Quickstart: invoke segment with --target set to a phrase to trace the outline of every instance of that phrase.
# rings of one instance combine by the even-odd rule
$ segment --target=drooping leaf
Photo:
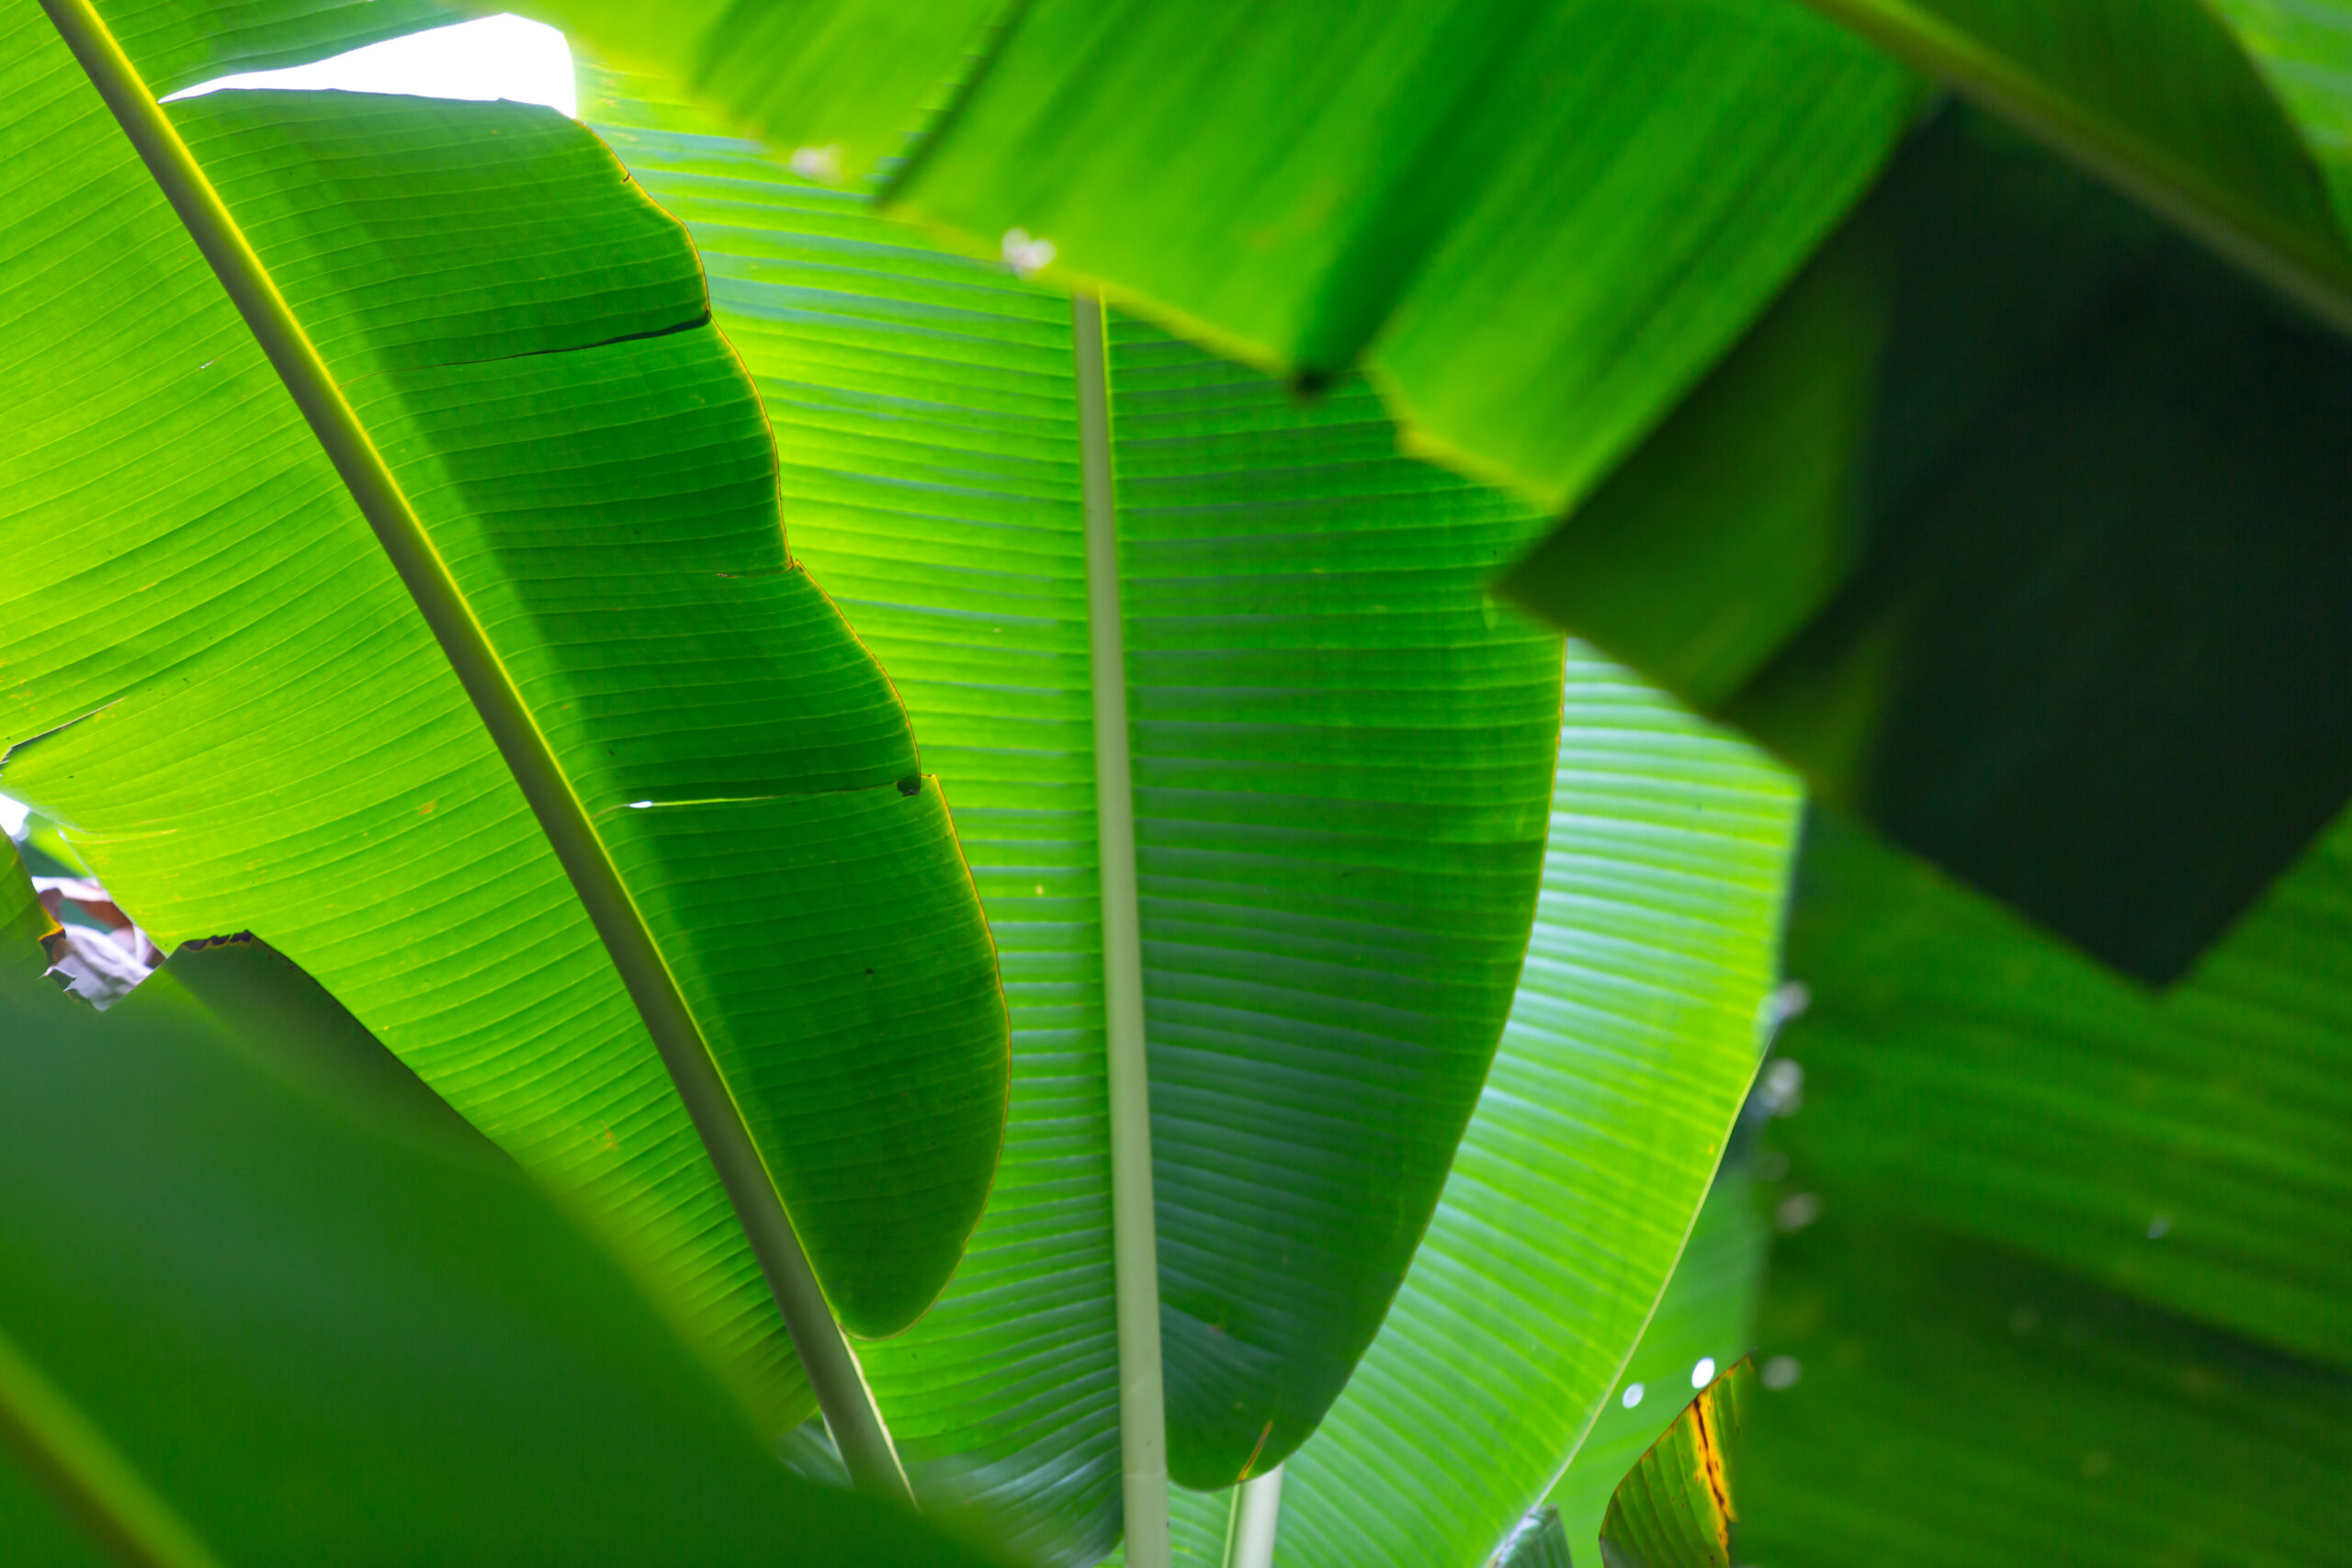
[[[1743,1477],[1741,1427],[1758,1393],[1755,1365],[1745,1357],[1703,1387],[1620,1483],[1612,1495],[1598,1537],[1603,1568],[1727,1568],[1746,1556],[1735,1554]]]
[[[953,230],[967,244],[1106,291],[1114,302],[1234,357],[1319,385],[1364,355],[1411,445],[1555,504],[1582,491],[1738,334],[1866,183],[1912,108],[1914,79],[1834,26],[1779,0],[1414,4],[1339,12],[1315,0],[1191,5],[959,4],[913,11],[850,0],[780,8],[692,6],[684,14],[553,0],[529,8],[620,59],[650,67],[800,166],[862,179],[877,154],[909,153],[886,192],[890,209]]]
[[[69,1509],[104,1538],[180,1548],[134,1561],[234,1563],[771,1562],[783,1560],[944,1564],[978,1562],[900,1512],[792,1481],[777,1470],[730,1397],[624,1273],[298,969],[257,945],[186,951],[104,1017],[61,993],[42,973],[42,913],[14,858],[0,866],[0,1201],[9,1215],[0,1244],[0,1555],[26,1568],[100,1562]]]
[[[784,547],[766,423],[739,366],[709,324],[693,250],[582,128],[544,110],[343,95],[223,94],[172,107],[175,122],[363,418],[551,745],[683,988],[844,1323],[861,1333],[899,1329],[937,1292],[977,1219],[995,1158],[1007,1062],[992,953],[937,787],[922,780],[904,716],[877,668]],[[782,1428],[808,1410],[780,1323],[707,1162],[607,956],[447,665],[270,367],[47,21],[31,9],[11,14],[6,113],[23,144],[0,294],[17,351],[7,379],[13,572],[0,620],[7,788],[55,815],[112,892],[162,943],[250,930],[302,964],[466,1115],[588,1213],[740,1369],[763,1419]]]
[[[1392,432],[1360,382],[1304,411],[1261,379],[1130,322],[1110,343],[1151,1065],[1171,1450],[1178,1479],[1213,1483],[1278,1462],[1318,1420],[1385,1311],[1437,1196],[1511,996],[1534,895],[1557,725],[1558,644],[1483,601],[1477,583],[1528,532],[1523,507],[1395,454]],[[1089,680],[1069,305],[995,267],[957,259],[707,133],[688,109],[608,77],[585,109],[655,197],[691,225],[712,273],[714,306],[762,388],[778,434],[795,542],[893,673],[948,784],[1004,956],[1019,1057],[1003,1177],[970,1259],[931,1317],[865,1358],[877,1395],[916,1471],[1007,1509],[1027,1550],[1092,1562],[1116,1532],[1116,1402],[1111,1325]]]
[[[2301,1568],[2339,1559],[2352,1450],[2352,1377],[2188,1322],[2016,1255],[1916,1224],[1868,1217],[1838,1189],[1826,1189],[1819,1222],[1777,1242],[1759,1320],[1759,1358],[1785,1357],[1794,1381],[1757,1393],[1742,1450],[1740,1557],[1761,1567],[1858,1568],[1897,1561],[1930,1568],[2177,1564]],[[1792,1123],[1835,1115],[1838,1101],[1825,1097]]]
[[[1883,185],[1710,379],[1509,581],[1510,592],[1797,763],[1818,798],[1849,811],[2112,964],[2150,980],[2176,979],[2335,813],[2352,788],[2352,518],[2340,501],[2352,483],[2352,346],[2260,294],[2165,227],[2029,142],[1965,110],[1947,113],[1907,148]]]
[[[1941,77],[2177,220],[2341,328],[2352,329],[2352,251],[2342,230],[2352,96],[2341,85],[2352,62],[2352,38],[2325,7],[2288,7],[2269,0],[1810,0],[1806,2],[1924,72]]]
[[[2339,820],[2185,983],[2156,997],[2114,976],[1831,817],[1810,821],[1792,907],[1788,964],[1814,998],[1782,1043],[1804,1071],[1807,1110],[1777,1130],[1799,1184],[1902,1193],[1905,1212],[1947,1228],[2015,1247],[2090,1280],[2252,1338],[2352,1371],[2352,816]]]

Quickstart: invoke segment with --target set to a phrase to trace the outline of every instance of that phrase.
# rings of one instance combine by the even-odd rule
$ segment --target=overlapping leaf
[[[1233,356],[1317,385],[1365,355],[1410,444],[1555,503],[1580,492],[1746,325],[1871,176],[1911,108],[1913,79],[1834,27],[1779,0],[1648,0],[1642,5],[1411,4],[1339,14],[1313,0],[1198,5],[961,4],[908,11],[854,1],[774,9],[703,6],[663,11],[558,0],[530,8],[598,47],[659,73],[804,168],[856,178],[903,146],[910,156],[889,178],[885,204],[1069,280],[1102,287],[1115,302]]]
[[[1736,1145],[1699,1214],[1691,1236],[1625,1370],[1546,1502],[1558,1510],[1567,1541],[1578,1560],[1599,1561],[1599,1529],[1613,1495],[1659,1435],[1663,1424],[1709,1366],[1728,1367],[1750,1352],[1769,1232],[1756,1208],[1755,1182],[1738,1155]]]
[[[756,398],[706,317],[693,252],[582,129],[542,110],[354,96],[236,94],[175,106],[175,120],[359,410],[549,739],[666,952],[846,1324],[862,1332],[899,1329],[936,1293],[975,1222],[994,1161],[1007,1068],[992,954],[937,788],[922,782],[903,715],[876,666],[783,547],[771,446]],[[0,621],[8,787],[57,817],[116,896],[163,942],[251,929],[301,962],[469,1118],[587,1209],[741,1370],[766,1420],[786,1426],[808,1408],[775,1307],[616,974],[450,671],[282,388],[44,18],[12,12],[7,112],[27,152],[11,164],[7,502],[13,572]]]
[[[1477,1564],[1554,1483],[1614,1389],[1683,1246],[1756,1064],[1758,1013],[1769,988],[1794,800],[1787,776],[1742,744],[1691,720],[1617,668],[1582,652],[1573,656],[1544,896],[1510,1026],[1405,1291],[1334,1414],[1286,1472],[1280,1561],[1337,1566],[1377,1558]]]
[[[521,1560],[744,1563],[795,1560],[946,1564],[975,1562],[899,1512],[782,1476],[729,1396],[625,1275],[307,977],[267,950],[247,944],[183,953],[103,1018],[42,976],[42,913],[17,863],[0,858],[0,1529],[8,1562],[28,1568],[121,1560],[174,1563],[507,1563]],[[78,1519],[125,1551],[103,1553],[68,1519]]]
[[[2342,591],[2352,522],[2339,500],[2352,481],[2352,347],[2255,289],[2127,202],[1973,111],[1954,110],[1917,138],[1876,192],[1703,387],[1510,580],[1510,591],[1798,762],[1815,792],[2096,953],[2149,980],[2175,980],[2338,810],[2352,784],[2352,598]]]
[[[1738,1552],[1741,1427],[1759,1391],[1753,1363],[1744,1358],[1701,1390],[1615,1488],[1598,1537],[1604,1568],[1728,1568],[1746,1558]]]

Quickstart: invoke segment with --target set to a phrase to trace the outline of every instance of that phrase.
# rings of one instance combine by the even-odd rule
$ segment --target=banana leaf
[[[2160,984],[2177,980],[2340,809],[2352,787],[2352,517],[2339,502],[2352,479],[2352,347],[2056,158],[1971,110],[1952,109],[1916,137],[1876,191],[1713,376],[1509,580],[1506,590],[1798,764],[1815,794],[2129,974]]]
[[[1687,1241],[1757,1065],[1759,1015],[1770,987],[1794,797],[1788,776],[1736,739],[1695,722],[1622,670],[1580,649],[1573,659],[1544,890],[1511,1023],[1405,1292],[1325,1427],[1286,1468],[1277,1562],[1337,1568],[1374,1559],[1477,1564],[1555,1484],[1613,1393]]]
[[[1737,1495],[1743,1477],[1741,1426],[1759,1390],[1753,1362],[1744,1358],[1702,1388],[1621,1482],[1611,1500],[1598,1537],[1603,1568],[1726,1568],[1745,1559],[1736,1543],[1739,1521]]]
[[[1626,1368],[1569,1465],[1545,1500],[1555,1510],[1576,1557],[1600,1562],[1599,1532],[1613,1495],[1661,1434],[1661,1422],[1712,1369],[1734,1366],[1753,1348],[1755,1314],[1770,1230],[1757,1211],[1752,1159],[1739,1145],[1753,1139],[1743,1125],[1693,1226],[1692,1235]]]
[[[682,84],[808,168],[854,176],[886,157],[885,205],[1111,297],[1218,349],[1312,386],[1363,355],[1412,446],[1564,508],[1584,498],[1754,321],[1876,170],[1914,97],[1907,79],[1851,39],[1809,29],[1793,7],[1726,4],[1393,8],[1339,20],[1318,5],[941,6],[921,17],[846,0],[774,12],[712,5],[658,18],[613,6],[550,4],[548,16]],[[2311,507],[2338,486],[2335,352],[2190,288],[2136,301],[2142,321],[2214,318],[2210,330],[2109,379],[2188,389],[2120,408],[2094,368],[2061,385],[2027,374],[1949,429],[1954,415],[1871,345],[1904,345],[1941,318],[1909,265],[1860,258],[1840,247],[1849,305],[1783,303],[1773,315],[1823,367],[1722,369],[1697,453],[1687,405],[1644,470],[1689,480],[1676,498],[1620,483],[1521,584],[1529,602],[1702,705],[1727,695],[1682,679],[1689,658],[1743,672],[1842,585],[1902,604],[1905,625],[1860,606],[1790,655],[1807,669],[1728,715],[1803,770],[1819,792],[2120,967],[2157,984],[2176,979],[2352,792],[2352,754],[2336,683],[2281,688],[2279,649],[2311,633],[2317,672],[2346,665],[2343,617],[2313,604],[2340,540]],[[2343,30],[2271,2],[2057,5],[2028,0],[1824,0],[1816,8],[2012,117],[2339,328],[2352,320]],[[2087,514],[2064,531],[2037,519],[1980,547],[1973,576],[1896,550],[1888,446],[1939,450],[1977,478],[1939,508]],[[2129,300],[2093,288],[2094,300],[1992,300],[1973,324],[2030,367],[2062,317],[2097,339],[2054,359],[2107,366],[2144,335]],[[2247,612],[2183,662],[2218,674],[2132,689],[2149,624],[2167,623],[2212,548],[2226,589],[2201,601]],[[2089,444],[2140,475],[2100,470],[2102,506],[2079,505],[2047,456]],[[2120,570],[2119,601],[2042,609],[2041,583]],[[2154,513],[2166,546],[2143,557],[2105,539],[2098,518]],[[1928,216],[1894,253],[1931,252],[1964,211],[1914,196]],[[1996,631],[1997,656],[1957,647],[1989,602],[2023,623]],[[1968,220],[2026,258],[2044,235],[1997,212]],[[2278,517],[2276,532],[2240,541],[2223,522],[2251,509]],[[1741,462],[1787,443],[1811,451],[1761,476]],[[2225,505],[2245,471],[2290,475],[2310,471]],[[1798,537],[1788,507],[1849,513]],[[2216,354],[2239,366],[2265,407],[2214,373]],[[1978,527],[1920,518],[1917,529],[1973,539]],[[2188,813],[2232,829],[2210,840],[2181,827]],[[1858,451],[1821,451],[1823,430],[1847,432]],[[2259,760],[2214,770],[2240,744]],[[1690,608],[1710,583],[1735,597]],[[2233,417],[2271,436],[2250,446]]]
[[[786,1560],[947,1565],[979,1562],[899,1511],[795,1482],[779,1472],[729,1393],[621,1269],[309,978],[268,948],[246,942],[184,951],[103,1017],[43,977],[45,916],[12,855],[0,863],[0,1539],[12,1566],[56,1568],[123,1561],[193,1568],[227,1563],[771,1562]]]
[[[1510,1006],[1536,895],[1559,713],[1559,641],[1482,598],[1477,581],[1524,540],[1533,520],[1522,505],[1395,455],[1392,432],[1361,382],[1302,410],[1265,381],[1136,323],[1115,320],[1108,346],[1133,751],[1171,1471],[1183,1483],[1216,1486],[1278,1463],[1321,1419],[1387,1309],[1436,1201]],[[688,223],[711,271],[714,309],[761,389],[776,431],[796,549],[829,583],[913,711],[950,791],[1003,960],[1015,1025],[1014,1100],[998,1193],[956,1285],[912,1332],[866,1353],[867,1374],[918,1482],[984,1499],[1023,1551],[1092,1562],[1117,1534],[1117,1464],[1091,706],[1071,313],[1066,299],[876,219],[858,201],[789,176],[642,79],[589,74],[582,108],[655,198]]]
[[[1069,5],[692,6],[662,10],[559,0],[545,14],[690,90],[806,169],[852,177],[888,159],[885,202],[1310,385],[1364,355],[1410,445],[1562,507],[1581,501],[1756,319],[1879,166],[1915,95],[1900,71],[1784,6],[1726,2],[1392,8],[1337,24],[1314,4],[1127,9]],[[1682,666],[1731,679],[1871,558],[1878,594],[1962,615],[2008,588],[2023,628],[1998,634],[2016,673],[1855,609],[1867,649],[1810,649],[1801,689],[1731,716],[1802,769],[1821,793],[2126,971],[2160,984],[2177,978],[2345,799],[2352,772],[2335,686],[2280,692],[2277,649],[2297,615],[2313,618],[2322,671],[2345,664],[2342,626],[2269,581],[2270,557],[2208,528],[2147,563],[2111,545],[2098,561],[2126,567],[2124,603],[2052,613],[2055,626],[2113,626],[2106,650],[2034,625],[2036,584],[2078,572],[2097,541],[2024,527],[1963,587],[1933,562],[1882,561],[1890,447],[1948,448],[1954,416],[1870,346],[1930,332],[1942,304],[1907,265],[1858,260],[1843,246],[1854,301],[1780,330],[1826,365],[1736,375],[1695,455],[1678,418],[1652,470],[1702,477],[1681,497],[1641,496],[1581,518],[1521,587],[1530,601],[1702,706],[1722,697]],[[2352,110],[2342,28],[2274,0],[2056,5],[2039,0],[1822,0],[1817,8],[2013,118],[2340,327],[2352,265],[2341,230]],[[2015,424],[1971,444],[1976,506],[2052,504],[2047,450],[2101,440],[2200,461],[2240,445],[2227,413],[2289,433],[2332,430],[2335,375],[2255,322],[2168,348],[2172,364],[2118,372],[2143,384],[2177,376],[2193,389],[2181,408],[2111,409],[2097,384],[1962,392]],[[2132,691],[2099,660],[2145,667],[2139,626],[2177,613],[2166,562],[2219,538],[2229,591],[2205,604],[2253,605],[2243,647],[2214,637],[2223,676]],[[2007,299],[1996,289],[1973,327],[2025,364],[2085,299]],[[2226,462],[2109,494],[2103,509],[2208,517],[2237,472]],[[2262,420],[2207,371],[2216,351],[2237,357],[2275,406]],[[2259,496],[2290,536],[2339,477],[2326,464],[2301,493]],[[2050,236],[2005,209],[1970,218],[2022,257]],[[1985,737],[1943,722],[1948,706],[2020,713],[2016,734]],[[2241,314],[2162,288],[2143,315]],[[1933,251],[1962,213],[1930,214],[1896,252]],[[1761,476],[1741,461],[1787,441],[1811,451]],[[1796,537],[1789,506],[1859,513]],[[2188,808],[2233,829],[2210,843],[2179,827]],[[1755,577],[1758,604],[1691,602]],[[2260,762],[2207,777],[2233,743],[2256,747]],[[2116,779],[2161,797],[2109,810]],[[2114,300],[2085,331],[2132,333]],[[1822,428],[1849,432],[1857,452],[1820,450]],[[2124,351],[2110,341],[2075,352],[2095,364]],[[1653,647],[1703,633],[1705,649]],[[2268,381],[2272,354],[2300,361]]]
[[[862,1334],[899,1330],[938,1292],[978,1217],[998,1151],[1008,1062],[993,953],[946,812],[885,677],[784,546],[770,438],[755,395],[713,327],[693,249],[583,129],[546,110],[352,95],[225,94],[171,106],[175,126],[361,417],[561,766],[577,809],[654,934],[844,1325]],[[251,931],[304,966],[451,1103],[585,1213],[732,1363],[764,1425],[781,1432],[810,1408],[788,1341],[729,1205],[605,950],[450,668],[275,373],[48,20],[28,6],[8,17],[6,115],[18,145],[0,300],[17,351],[5,379],[10,579],[0,617],[6,788],[53,818],[116,898],[162,944]]]

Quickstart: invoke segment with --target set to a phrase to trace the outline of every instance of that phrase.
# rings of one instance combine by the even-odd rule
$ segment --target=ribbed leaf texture
[[[660,937],[844,1322],[867,1333],[900,1328],[937,1293],[978,1217],[996,1157],[1007,1065],[992,951],[936,787],[922,782],[904,716],[879,671],[784,547],[766,423],[743,373],[709,323],[692,248],[584,130],[546,110],[401,98],[241,93],[174,106],[175,119],[385,454]],[[301,964],[473,1122],[585,1210],[740,1371],[764,1422],[788,1427],[809,1408],[780,1322],[709,1167],[609,961],[447,664],[269,365],[46,19],[30,8],[10,14],[6,112],[24,146],[0,300],[17,350],[0,389],[12,437],[0,716],[8,789],[54,816],[112,893],[161,943],[251,930]]]
[[[1114,320],[1110,353],[1148,1015],[1172,1462],[1178,1478],[1212,1484],[1279,1461],[1320,1419],[1389,1305],[1434,1202],[1511,999],[1536,889],[1558,717],[1558,642],[1482,599],[1479,582],[1524,539],[1532,519],[1512,501],[1396,455],[1394,431],[1360,381],[1303,409],[1268,382],[1134,322]],[[712,272],[714,306],[760,384],[779,434],[796,551],[826,577],[923,724],[928,762],[947,779],[1005,956],[1021,1062],[1003,1183],[963,1281],[913,1333],[867,1355],[876,1392],[917,1471],[990,1497],[1022,1542],[1097,1556],[1114,1528],[1115,1472],[1088,682],[1069,306],[994,266],[956,259],[736,145],[697,135],[690,111],[607,75],[586,108],[654,195],[692,226]]]
[[[1479,1565],[1558,1477],[1613,1391],[1684,1244],[1754,1069],[1796,806],[1792,782],[1750,748],[1690,718],[1612,664],[1573,648],[1544,892],[1511,1021],[1406,1288],[1330,1418],[1286,1468],[1277,1561],[1336,1568],[1378,1559]],[[1179,1545],[1215,1563],[1228,1505],[1224,1495],[1179,1510]]]

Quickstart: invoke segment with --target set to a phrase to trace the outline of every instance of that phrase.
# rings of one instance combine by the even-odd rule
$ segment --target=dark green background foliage
[[[783,1559],[942,1563],[973,1562],[889,1509],[794,1482],[777,1470],[735,1403],[628,1279],[308,978],[266,948],[243,943],[182,953],[104,1016],[64,995],[42,974],[45,919],[13,856],[0,877],[0,1349],[30,1364],[224,1562],[772,1562]],[[86,1562],[89,1548],[8,1466],[0,1471],[0,1522],[10,1563]],[[30,1409],[13,1371],[0,1377],[0,1411],[13,1426]],[[36,1421],[35,1449],[57,1432]]]
[[[2344,1113],[2352,838],[2339,821],[2178,987],[2151,995],[1826,814],[1810,819],[1791,913],[1788,966],[1812,987],[1811,1009],[1784,1030],[1780,1048],[1804,1069],[1803,1104],[1770,1134],[1788,1168],[1767,1190],[1781,1224],[1757,1325],[1759,1357],[1793,1356],[1803,1371],[1793,1387],[1759,1394],[1742,1547],[1758,1565],[1804,1562],[2317,1563],[2334,1560],[2352,1493],[2352,1359],[2346,1340],[2347,1120]]]
[[[1790,920],[1788,968],[1813,989],[1814,1008],[1788,1029],[1784,1046],[1805,1068],[1808,1109],[1781,1134],[1803,1179],[1892,1193],[1937,1224],[2032,1252],[2069,1270],[2282,1348],[2352,1369],[2352,818],[2332,828],[2186,983],[2151,996],[1826,815],[1810,820]]]
[[[1740,1547],[1746,1562],[1842,1568],[1896,1562],[1937,1568],[2013,1562],[2086,1568],[2161,1565],[2165,1568],[2303,1568],[2341,1560],[2345,1513],[2352,1492],[2352,1378],[2200,1326],[2007,1253],[1928,1228],[1872,1221],[1847,1189],[1824,1187],[1825,1218],[1778,1243],[1758,1334],[1766,1353],[1797,1357],[1804,1372],[1792,1389],[1758,1394],[1747,1458]],[[1804,1114],[1836,1115],[1838,1100],[1827,1099]]]

